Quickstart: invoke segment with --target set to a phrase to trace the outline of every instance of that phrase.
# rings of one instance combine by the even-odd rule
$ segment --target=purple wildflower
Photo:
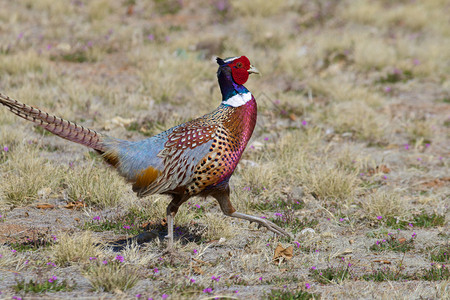
[[[147,37],[148,40],[150,41],[154,41],[155,38],[153,34],[149,34]]]
[[[89,257],[89,259],[90,261],[98,259],[95,257]]]
[[[155,274],[159,272],[158,268],[155,267],[153,270],[153,271]]]
[[[55,277],[54,274],[49,280],[48,278],[48,282],[52,283],[58,279],[56,275]]]
[[[193,253],[196,254],[198,253],[198,250],[197,249],[193,249]]]
[[[102,262],[104,265],[108,264],[108,261],[107,260],[103,260]]]
[[[167,294],[163,294],[162,297],[162,299],[167,299],[168,297],[168,295]]]
[[[310,268],[312,269],[310,270],[316,270],[316,267],[314,266]]]
[[[265,136],[264,141],[268,141],[269,139],[270,138],[266,137]]]
[[[311,287],[309,283],[305,283],[305,285],[306,289],[310,289],[310,287]]]
[[[115,260],[119,261],[120,262],[124,262],[124,257],[119,255],[118,254],[115,258]]]
[[[6,153],[7,152],[9,151],[9,147],[8,146],[4,146],[3,149]]]
[[[384,217],[381,216],[377,216],[377,219],[380,220]]]
[[[126,229],[130,229],[131,228],[130,225],[123,225],[123,228]]]
[[[196,280],[192,278],[190,280],[191,283],[195,283]]]
[[[92,219],[95,220],[99,221],[101,218],[100,216],[96,216]]]
[[[405,150],[409,150],[410,149],[410,145],[408,144],[404,144],[404,148]]]
[[[203,291],[203,293],[211,293],[212,292],[212,288],[205,288]]]
[[[306,126],[308,124],[306,120],[304,120],[300,123],[304,126]]]
[[[217,276],[212,276],[211,279],[217,282],[220,280],[221,276],[215,277]]]

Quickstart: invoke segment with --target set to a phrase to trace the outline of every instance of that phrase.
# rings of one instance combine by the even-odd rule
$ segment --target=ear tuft
[[[226,64],[224,60],[218,57],[216,57],[216,60],[219,65],[223,65]]]

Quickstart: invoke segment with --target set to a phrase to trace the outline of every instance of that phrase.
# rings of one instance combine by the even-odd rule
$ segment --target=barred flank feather
[[[58,117],[50,115],[49,114],[38,109],[20,102],[0,93],[0,103],[9,108],[11,112],[22,118],[33,122],[43,128],[56,135],[68,140],[90,147],[98,151],[102,152],[106,151],[102,143],[102,136],[98,133],[94,131]]]

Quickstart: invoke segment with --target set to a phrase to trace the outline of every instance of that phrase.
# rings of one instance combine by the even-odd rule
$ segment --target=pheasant
[[[201,117],[169,129],[152,137],[138,141],[126,141],[108,136],[47,113],[28,105],[22,103],[0,93],[0,103],[7,107],[17,116],[33,122],[52,133],[70,141],[84,145],[94,149],[128,181],[132,184],[132,189],[140,197],[153,194],[165,194],[171,196],[171,201],[166,208],[168,231],[167,237],[169,249],[173,244],[173,230],[174,218],[180,206],[193,196],[211,196],[217,200],[224,215],[255,222],[277,234],[290,236],[287,232],[269,220],[243,213],[237,212],[230,201],[230,192],[229,181],[254,130],[257,116],[257,105],[254,97],[243,85],[248,79],[250,73],[259,73],[246,56],[223,59],[217,58],[218,67],[217,75],[223,101],[214,111]]]

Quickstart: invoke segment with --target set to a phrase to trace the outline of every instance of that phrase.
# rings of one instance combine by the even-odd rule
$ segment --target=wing
[[[120,162],[119,171],[133,183],[133,190],[137,192],[138,196],[174,191],[178,188],[188,185],[193,179],[193,174],[196,167],[200,160],[208,153],[216,133],[218,125],[201,118],[186,123],[169,130],[149,139],[142,141],[133,143],[122,148],[120,152]]]

